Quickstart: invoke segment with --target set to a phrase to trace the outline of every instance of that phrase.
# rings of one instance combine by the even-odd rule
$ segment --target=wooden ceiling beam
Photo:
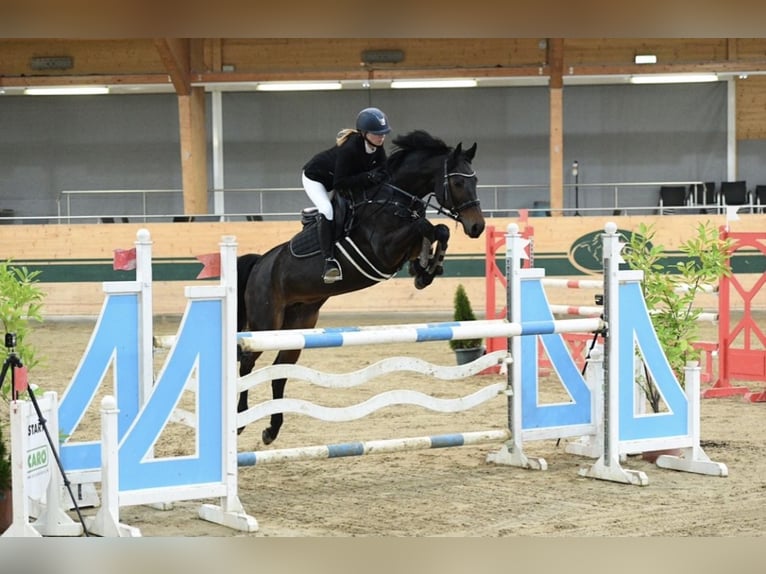
[[[216,72],[192,74],[192,84],[230,83],[276,81],[372,80],[460,77],[485,78],[520,77],[546,77],[549,72],[547,65],[539,66],[513,67],[460,68],[412,69],[389,69],[369,70],[365,69],[324,71],[318,70],[308,70],[284,72]]]
[[[547,62],[550,68],[550,88],[559,88],[563,87],[563,78],[564,42],[562,38],[549,38],[547,41]]]
[[[175,90],[178,95],[189,95],[191,92],[191,75],[190,71],[191,67],[190,40],[181,38],[158,38],[154,40],[154,44],[161,59],[169,75],[174,86]]]
[[[97,75],[84,75],[30,76],[0,76],[0,87],[59,86],[88,85],[139,85],[170,84],[172,79],[166,74],[131,74],[109,75]]]
[[[269,72],[260,73],[242,72],[217,72],[190,74],[188,80],[189,88],[192,84],[241,83],[271,81],[374,80],[449,77],[499,78],[508,77],[536,77],[547,78],[551,71],[548,65],[543,66],[503,68],[479,68],[384,70]],[[766,60],[755,60],[746,62],[709,63],[662,65],[616,65],[564,66],[563,77],[647,74],[716,72],[720,73],[757,72],[766,72]],[[85,85],[159,85],[172,83],[177,92],[178,87],[169,74],[118,74],[108,75],[94,74],[90,75],[23,76],[0,76],[0,87],[58,86]]]
[[[732,62],[705,62],[674,64],[662,64],[640,65],[635,64],[625,65],[565,65],[564,76],[587,76],[651,74],[688,73],[718,73],[761,72],[766,71],[766,59]]]

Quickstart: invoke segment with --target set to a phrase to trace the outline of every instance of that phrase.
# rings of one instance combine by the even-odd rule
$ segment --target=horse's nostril
[[[477,238],[483,233],[484,229],[485,226],[483,222],[481,223],[476,223],[471,227],[470,232],[469,234],[471,238]]]

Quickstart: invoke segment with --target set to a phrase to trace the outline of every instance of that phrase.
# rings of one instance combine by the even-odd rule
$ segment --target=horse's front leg
[[[444,224],[440,224],[433,227],[429,236],[424,236],[422,250],[419,257],[410,264],[410,273],[415,276],[415,287],[418,289],[423,289],[432,283],[435,276],[443,274],[443,261],[447,248],[450,235],[449,229]],[[432,251],[431,247],[431,243],[435,243]]]
[[[450,232],[448,227],[442,224],[438,224],[434,229],[434,235],[436,243],[434,250],[433,256],[429,261],[426,272],[433,276],[442,275],[444,271],[443,266],[444,259],[447,249],[450,236]]]
[[[262,431],[262,440],[265,446],[271,444],[277,437],[283,422],[283,413],[273,413],[270,418],[270,425]],[[301,350],[283,350],[279,352],[273,364],[296,364],[301,354]],[[286,382],[286,378],[272,380],[272,399],[283,399]]]

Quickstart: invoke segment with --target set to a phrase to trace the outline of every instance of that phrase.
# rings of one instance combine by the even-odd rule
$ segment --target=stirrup
[[[332,258],[325,259],[325,266],[322,277],[324,282],[327,284],[333,283],[342,280],[342,272],[339,264],[336,259]]]

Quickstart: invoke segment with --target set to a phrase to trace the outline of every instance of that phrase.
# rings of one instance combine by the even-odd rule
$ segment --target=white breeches
[[[309,178],[302,172],[302,181],[304,189],[309,198],[317,208],[321,214],[323,214],[327,220],[333,220],[333,208],[330,200],[334,192],[328,192],[322,183],[316,181]]]

